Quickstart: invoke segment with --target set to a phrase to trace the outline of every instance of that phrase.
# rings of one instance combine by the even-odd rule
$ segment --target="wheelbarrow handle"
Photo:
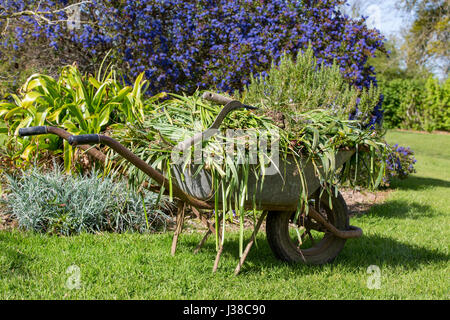
[[[209,101],[214,102],[221,105],[225,105],[233,101],[233,99],[220,95],[215,93],[209,92],[205,92],[202,96],[202,98]]]
[[[217,131],[225,118],[229,114],[235,110],[240,109],[259,109],[256,107],[242,104],[241,102],[225,97],[215,93],[209,92],[205,92],[202,96],[203,99],[211,101],[219,104],[223,104],[224,106],[220,111],[213,123],[208,129],[202,132],[197,133],[192,137],[185,140],[179,143],[175,146],[175,150],[184,151],[199,141],[208,139],[217,133]]]
[[[209,101],[214,102],[221,105],[226,105],[237,100],[234,100],[230,98],[211,92],[205,92],[202,96],[202,98]],[[242,104],[242,108],[244,108],[252,110],[258,109],[258,108],[253,106],[247,105]]]
[[[58,136],[63,139],[68,141],[72,135],[68,132],[63,129],[55,127],[49,126],[38,126],[34,127],[23,128],[19,129],[19,136],[23,137],[26,136],[38,135],[47,134],[53,134]],[[78,144],[77,146],[88,153],[90,155],[97,160],[103,163],[107,162],[106,161],[106,156],[102,152],[88,144]]]
[[[83,135],[70,135],[67,139],[70,145],[95,144],[100,142],[99,134],[85,134]],[[45,126],[36,126],[32,127],[24,128],[19,129],[19,136],[22,137],[28,136],[39,135],[50,133],[55,133],[48,130],[49,127]]]
[[[22,128],[18,130],[20,131],[18,132],[20,137],[29,136],[46,134],[48,133],[47,128],[47,126],[35,126],[33,127]]]
[[[97,134],[85,134],[83,135],[73,135],[68,138],[68,141],[70,145],[74,146],[86,144],[95,144],[100,143],[100,136]]]

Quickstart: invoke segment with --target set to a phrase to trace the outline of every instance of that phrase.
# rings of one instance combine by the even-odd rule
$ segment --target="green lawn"
[[[391,193],[384,203],[374,206],[367,215],[352,218],[351,223],[364,228],[363,238],[348,241],[344,249],[333,264],[322,266],[291,265],[280,262],[274,258],[264,238],[264,232],[259,235],[258,249],[251,252],[241,274],[235,278],[233,271],[237,261],[238,235],[234,234],[226,241],[225,249],[217,275],[211,273],[215,252],[214,240],[210,239],[202,252],[197,255],[190,253],[202,236],[196,233],[182,235],[175,258],[169,255],[171,234],[146,235],[130,234],[83,235],[67,238],[20,232],[0,232],[0,299],[94,299],[98,298],[113,299],[449,299],[450,179],[450,135],[437,135],[403,132],[389,132],[388,141],[411,147],[416,151],[417,173],[408,180],[395,182],[396,191]],[[369,265],[378,265],[381,273],[381,289],[369,289],[366,284],[371,274],[366,273]],[[80,269],[80,289],[68,289],[65,284],[73,274],[65,272],[70,265],[77,265]]]

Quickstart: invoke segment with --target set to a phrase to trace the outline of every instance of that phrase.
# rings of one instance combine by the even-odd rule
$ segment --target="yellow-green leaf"
[[[35,102],[38,98],[42,96],[42,94],[36,91],[32,91],[28,93],[27,93],[23,100],[21,101],[21,105],[23,108],[27,108]]]

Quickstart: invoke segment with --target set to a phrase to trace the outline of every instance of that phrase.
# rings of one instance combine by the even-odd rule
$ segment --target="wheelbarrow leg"
[[[197,246],[194,251],[194,254],[197,254],[199,252],[203,245],[206,241],[210,234],[211,234],[214,232],[214,228],[210,223],[206,217],[196,208],[193,206],[191,206],[191,208],[196,217],[202,221],[202,222],[208,229],[206,233],[200,242]]]
[[[217,270],[219,263],[220,259],[223,249],[223,245],[221,242],[219,245],[219,249],[216,256],[212,272],[215,273]]]
[[[256,236],[260,228],[262,223],[267,215],[267,211],[264,211],[261,215],[256,225],[253,233],[250,240],[245,249],[242,255],[239,260],[238,264],[236,267],[234,274],[238,275],[241,269],[242,265],[243,265],[248,254],[254,242],[255,242]]]
[[[198,253],[208,238],[212,233],[212,231],[208,229],[207,231],[200,242],[199,243],[196,248],[195,248],[193,253],[196,254]]]
[[[223,214],[224,213],[220,214],[218,219],[219,223],[217,226],[214,224],[213,224],[215,228],[217,227],[219,235],[219,248],[217,252],[212,272],[215,273],[217,270],[220,260],[221,255],[223,250],[223,239],[222,237],[224,236],[221,231],[221,223],[220,223],[222,220]]]
[[[194,254],[198,253],[208,238],[212,233],[215,233],[215,223],[211,224],[205,216],[199,211],[194,207],[191,207],[192,210],[197,217],[198,218],[205,224],[208,229],[205,234],[204,236],[194,251]],[[216,256],[213,268],[213,273],[217,271],[218,266],[220,259],[221,254],[223,250],[223,246],[220,242],[219,247],[219,249]],[[219,238],[221,239],[223,235],[221,234],[220,230],[220,221],[217,227],[219,231]],[[222,218],[222,214],[220,214],[219,219],[221,222]]]
[[[208,228],[204,236],[197,246],[194,251],[194,254],[197,254],[200,250],[208,238],[212,233],[215,233],[215,228],[214,223],[210,223],[205,215],[201,213],[198,209],[192,206],[191,207],[192,211],[193,211],[197,218],[201,220],[204,225]],[[221,220],[222,216],[221,214],[219,217],[219,221]],[[219,238],[220,236],[220,228],[219,230]]]
[[[180,201],[178,204],[178,208],[176,218],[176,226],[173,238],[171,250],[171,255],[174,256],[176,251],[177,243],[179,235],[182,231],[184,221],[185,209],[186,204],[184,202]]]

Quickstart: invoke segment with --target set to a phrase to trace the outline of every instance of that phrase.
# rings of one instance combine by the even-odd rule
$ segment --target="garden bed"
[[[351,189],[341,189],[340,191],[347,204],[348,210],[350,216],[364,214],[368,212],[373,205],[378,204],[383,202],[392,191],[391,189],[380,190],[372,192],[370,191],[359,191]]]

